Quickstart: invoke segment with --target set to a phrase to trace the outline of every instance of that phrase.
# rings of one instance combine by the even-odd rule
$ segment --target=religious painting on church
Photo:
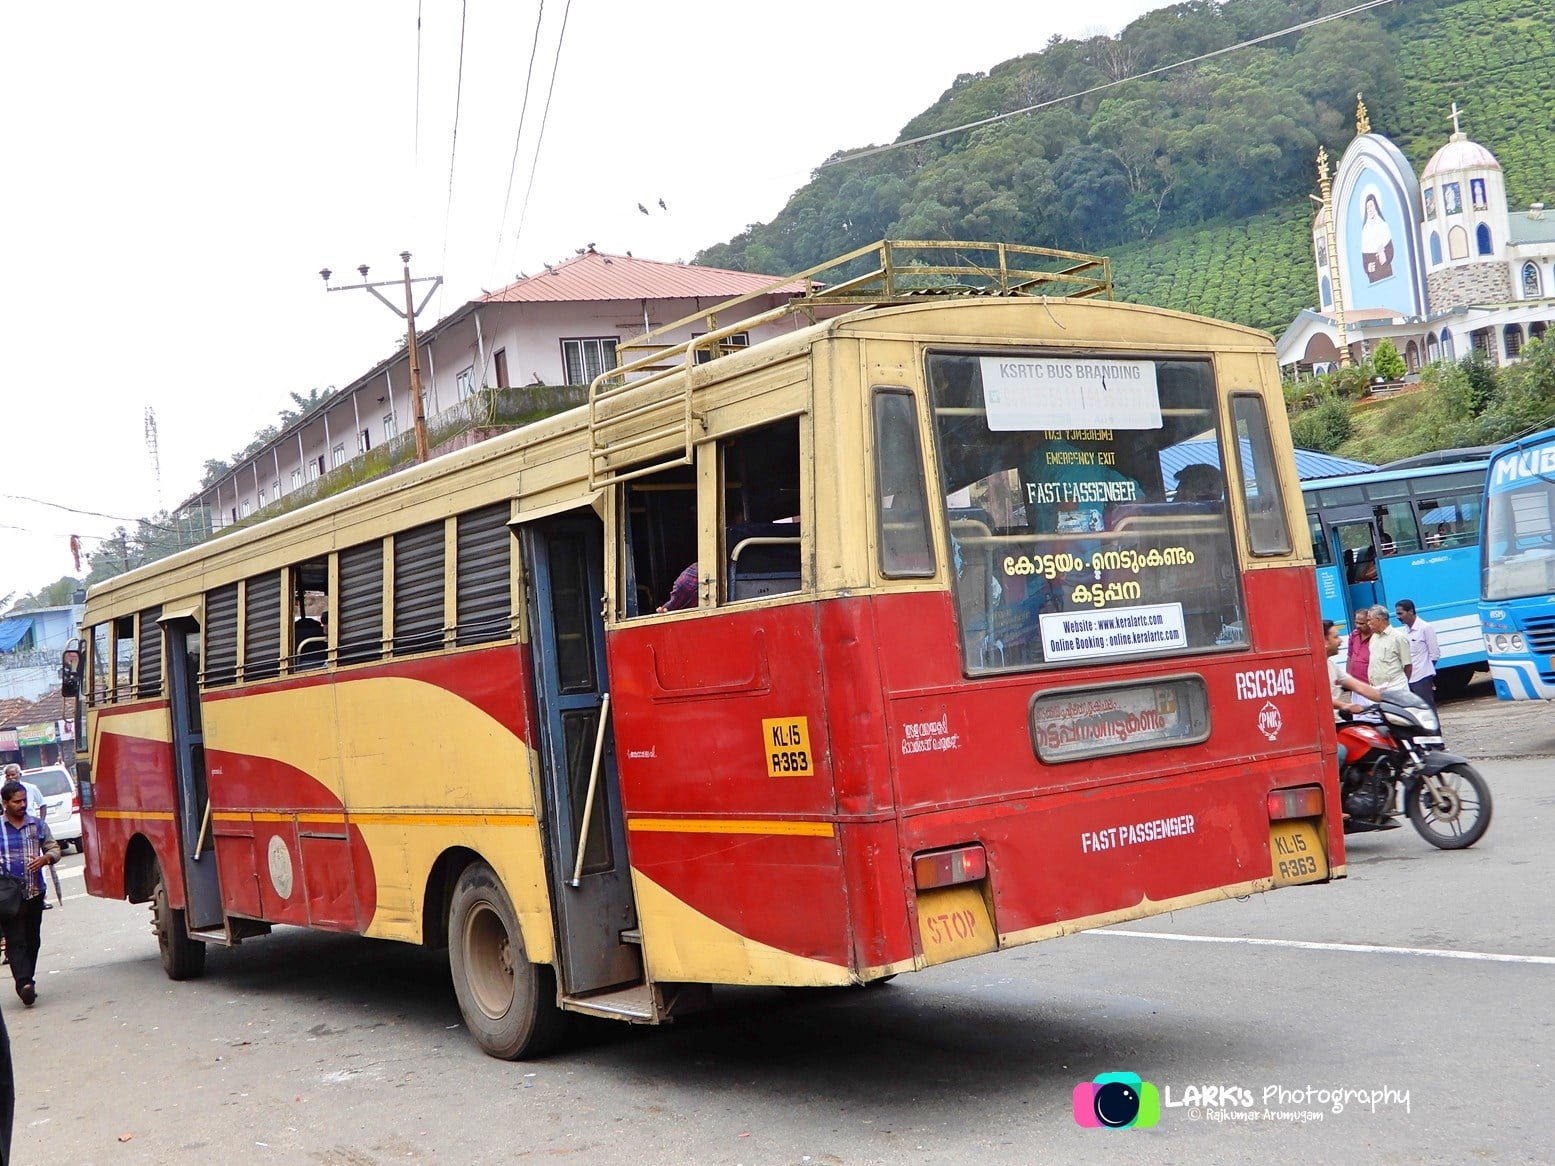
[[[1374,284],[1393,277],[1393,262],[1396,251],[1393,232],[1382,212],[1380,191],[1373,187],[1362,190],[1362,219],[1359,239],[1361,268],[1368,282]]]
[[[1460,183],[1443,183],[1442,190],[1443,205],[1446,214],[1450,215],[1460,213],[1462,209]]]
[[[1436,212],[1436,192],[1434,187],[1427,187],[1424,192],[1424,212],[1426,218],[1431,218],[1435,216]]]
[[[1472,178],[1470,182],[1471,198],[1474,209],[1479,210],[1488,209],[1487,192],[1485,178]]]
[[[1327,271],[1329,264],[1329,259],[1326,239],[1320,236],[1316,241],[1316,256],[1318,268],[1322,271]]]
[[[1361,135],[1345,152],[1334,181],[1335,239],[1330,246],[1329,262],[1342,274],[1342,285],[1333,287],[1334,296],[1348,310],[1386,311],[1401,316],[1425,315],[1424,258],[1418,223],[1424,195],[1408,163],[1392,144],[1377,135]]]

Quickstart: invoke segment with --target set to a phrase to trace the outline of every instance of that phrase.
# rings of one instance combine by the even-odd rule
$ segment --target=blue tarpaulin
[[[32,620],[24,618],[15,618],[0,621],[0,651],[10,651],[25,637],[32,627]]]

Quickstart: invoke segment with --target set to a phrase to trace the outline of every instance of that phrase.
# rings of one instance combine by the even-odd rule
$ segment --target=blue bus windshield
[[[1555,594],[1555,433],[1530,445],[1522,445],[1500,453],[1493,462],[1487,480],[1487,531],[1484,548],[1483,597],[1486,601],[1502,601]]]

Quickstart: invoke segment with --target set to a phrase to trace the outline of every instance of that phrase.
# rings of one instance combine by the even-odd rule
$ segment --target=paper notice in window
[[[1102,429],[1145,430],[1163,427],[1155,365],[1153,361],[985,356],[980,361],[988,426],[994,431]]]
[[[1151,653],[1184,649],[1188,646],[1182,604],[1166,604],[1039,615],[1045,657],[1048,662],[1140,653]]]

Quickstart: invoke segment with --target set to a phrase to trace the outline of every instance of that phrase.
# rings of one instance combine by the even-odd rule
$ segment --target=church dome
[[[1434,154],[1422,172],[1422,181],[1427,180],[1439,173],[1456,172],[1474,169],[1501,171],[1501,166],[1497,159],[1488,149],[1476,142],[1470,140],[1462,132],[1455,132],[1447,143]]]

